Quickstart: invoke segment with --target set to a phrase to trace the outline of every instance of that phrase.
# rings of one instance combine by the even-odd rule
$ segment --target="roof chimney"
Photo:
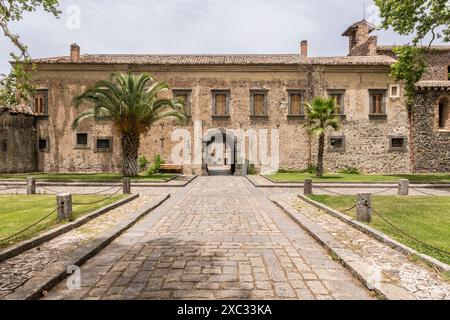
[[[79,62],[80,58],[80,47],[75,43],[70,46],[70,58],[72,63],[76,63]]]
[[[307,58],[308,56],[308,42],[305,40],[301,42],[301,57]]]

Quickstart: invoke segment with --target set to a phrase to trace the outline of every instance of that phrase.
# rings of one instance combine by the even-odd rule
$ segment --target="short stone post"
[[[410,184],[409,180],[405,179],[401,179],[400,181],[399,179],[399,186],[398,195],[401,196],[408,196],[409,194],[409,184]]]
[[[359,222],[370,223],[372,222],[372,194],[361,194],[361,193],[357,195],[357,219]]]
[[[57,212],[58,220],[62,221],[63,220],[73,221],[72,220],[72,195],[70,194],[59,194],[61,195],[57,195]]]
[[[131,194],[131,182],[130,178],[123,178],[123,194]]]
[[[31,195],[36,194],[36,178],[34,177],[28,177],[27,180],[27,195]]]
[[[313,193],[313,180],[311,179],[306,179],[304,182],[304,194],[305,196],[312,195]]]

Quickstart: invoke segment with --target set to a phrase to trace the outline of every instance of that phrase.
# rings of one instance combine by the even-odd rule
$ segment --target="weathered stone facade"
[[[37,156],[36,121],[33,116],[22,113],[15,113],[5,109],[0,109],[0,173],[8,173],[35,172],[37,169]]]
[[[48,172],[119,172],[121,168],[120,138],[110,122],[91,120],[83,122],[75,132],[70,128],[77,112],[83,111],[86,106],[77,111],[74,107],[73,98],[100,80],[106,79],[114,72],[150,73],[159,81],[166,81],[174,91],[190,92],[189,103],[192,115],[191,122],[182,127],[170,122],[158,123],[142,137],[140,153],[150,159],[159,153],[170,163],[173,148],[180,141],[172,141],[172,134],[176,128],[185,128],[191,133],[190,151],[195,155],[196,141],[204,147],[208,143],[202,138],[210,129],[229,130],[266,130],[269,136],[273,130],[279,130],[280,146],[280,168],[291,170],[302,170],[315,163],[317,151],[317,139],[307,134],[304,116],[290,115],[290,95],[292,91],[301,92],[303,101],[308,101],[317,96],[325,97],[336,91],[341,92],[343,99],[340,131],[328,133],[325,166],[328,171],[337,171],[346,167],[356,168],[365,173],[407,173],[414,170],[414,160],[417,159],[418,170],[427,171],[425,163],[419,161],[422,148],[411,149],[418,136],[411,135],[410,122],[402,87],[390,77],[390,65],[395,62],[392,53],[392,47],[377,47],[377,39],[369,34],[375,29],[364,20],[351,26],[344,34],[349,37],[350,53],[348,57],[307,57],[307,42],[302,42],[299,54],[281,55],[227,55],[217,56],[195,55],[81,55],[78,45],[71,45],[71,56],[35,60],[39,70],[34,74],[35,85],[47,93],[47,115],[37,118],[38,137],[49,142],[48,150],[39,152],[38,170]],[[216,90],[226,91],[229,96],[229,116],[216,118],[213,113],[213,97]],[[438,54],[432,57],[427,77],[444,76],[444,67],[450,58],[448,52],[441,48]],[[266,92],[267,115],[252,117],[251,108],[252,94],[255,90]],[[371,91],[383,92],[383,114],[374,116],[371,107]],[[206,171],[204,163],[184,163],[184,172],[201,174]],[[248,158],[248,142],[238,141],[237,149],[241,150],[245,143],[247,153],[237,160]],[[109,142],[109,148],[100,150],[97,146],[98,138]],[[341,142],[340,148],[331,149],[331,140],[338,138]],[[194,122],[201,123],[200,137],[194,134]],[[81,146],[77,143],[77,134],[81,134],[88,143]],[[393,144],[394,138],[404,142],[400,147]],[[256,166],[259,170],[261,165],[257,160]],[[172,92],[167,92],[167,97],[172,97]],[[432,166],[431,171],[440,170]]]

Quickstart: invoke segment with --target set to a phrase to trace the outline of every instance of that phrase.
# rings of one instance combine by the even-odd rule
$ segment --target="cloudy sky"
[[[315,56],[346,55],[348,50],[347,38],[341,37],[342,32],[351,24],[362,19],[366,1],[366,19],[376,23],[378,19],[372,0],[188,0],[96,0],[62,0],[59,5],[63,13],[59,20],[44,12],[35,12],[26,15],[24,19],[10,28],[28,45],[33,58],[68,55],[70,43],[76,42],[80,45],[83,53],[248,53],[297,53],[301,39],[309,40],[310,54]],[[9,70],[8,58],[10,52],[14,50],[8,39],[0,36],[0,73]],[[408,40],[388,31],[377,31],[380,44],[401,44]]]

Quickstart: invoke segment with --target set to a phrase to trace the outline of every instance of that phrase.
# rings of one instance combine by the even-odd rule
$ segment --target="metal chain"
[[[450,256],[450,252],[437,248],[414,237],[402,230],[397,227],[392,223],[384,217],[378,211],[373,208],[371,208],[374,213],[381,219],[386,223],[399,232],[414,241],[428,248],[436,251]]]
[[[0,243],[3,243],[15,238],[19,235],[20,235],[31,229],[37,225],[44,221],[51,216],[57,212],[60,208],[59,206],[58,208],[57,208],[43,218],[29,226],[14,234],[6,238],[0,240]]]
[[[79,203],[73,202],[73,205],[91,205],[100,203],[105,201],[111,198],[120,192],[122,188],[120,187],[118,187],[118,190],[112,194],[106,197],[105,198],[98,201],[91,202],[87,203]]]
[[[342,210],[343,214],[344,213],[348,212],[356,208],[358,206],[356,205],[355,205],[350,208],[346,210]]]
[[[14,189],[19,189],[17,190],[28,188],[25,186],[10,186],[12,187],[3,188],[5,189],[0,189],[0,192]]]
[[[416,188],[410,188],[413,190],[419,193],[430,196],[436,196],[436,194],[434,194],[422,191]]]
[[[51,189],[41,186],[38,187],[42,189],[53,193],[58,194],[61,192],[59,191],[58,191]]]

